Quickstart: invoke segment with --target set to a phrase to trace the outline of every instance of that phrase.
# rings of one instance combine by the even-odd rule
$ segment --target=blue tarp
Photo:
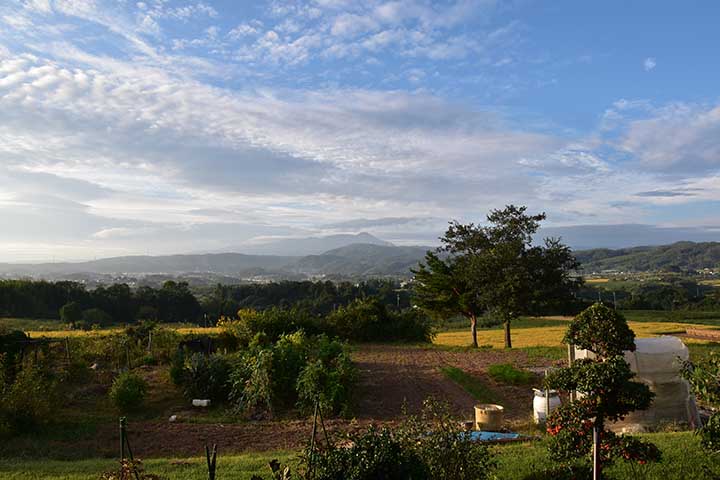
[[[511,440],[520,439],[526,436],[516,433],[503,433],[499,432],[479,431],[474,431],[470,433],[470,439],[474,441],[488,442],[506,440]]]

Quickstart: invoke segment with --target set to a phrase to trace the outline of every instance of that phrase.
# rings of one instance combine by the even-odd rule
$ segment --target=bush
[[[195,353],[190,357],[188,366],[185,372],[183,380],[185,395],[191,399],[209,399],[215,402],[222,402],[227,400],[230,390],[229,377],[230,379],[231,366],[227,359],[223,356],[218,354],[214,354],[208,357],[200,353]]]
[[[495,380],[502,383],[514,385],[524,385],[530,383],[533,379],[533,375],[531,372],[517,368],[510,364],[495,364],[488,367],[488,374]]]
[[[347,354],[343,352],[326,362],[320,359],[310,362],[304,367],[297,380],[298,405],[304,412],[310,412],[317,400],[325,411],[335,414],[340,413],[344,415],[348,414],[351,404],[352,392],[357,376],[357,371]]]
[[[307,311],[296,308],[286,309],[274,307],[263,311],[257,311],[250,309],[243,309],[238,312],[238,317],[240,324],[246,325],[250,335],[255,335],[259,333],[264,333],[271,342],[277,341],[282,335],[291,334],[301,329],[309,334],[320,333],[320,329],[318,323]]]
[[[113,321],[112,317],[107,313],[101,309],[97,308],[92,308],[82,312],[82,319],[81,321],[83,329],[90,329],[93,325],[98,325],[102,327],[111,325]]]
[[[371,426],[367,431],[357,435],[350,435],[348,439],[351,446],[347,448],[330,448],[313,457],[315,462],[313,471],[315,480],[374,480],[378,479],[391,480],[424,479],[430,478],[422,459],[412,449],[404,448],[400,441],[394,438],[390,431],[386,428],[379,430]],[[314,452],[306,452],[305,457],[310,458]]]
[[[350,341],[419,341],[423,342],[430,341],[433,336],[432,321],[419,310],[411,309],[400,312],[389,311],[386,306],[377,299],[371,299],[357,300],[347,306],[339,308],[326,317],[323,325],[324,331]]]
[[[487,447],[470,440],[470,433],[462,430],[458,421],[449,415],[448,407],[430,400],[425,402],[421,416],[412,416],[394,432],[386,428],[379,430],[373,427],[362,433],[346,435],[342,443],[350,447],[331,446],[319,452],[306,451],[302,459],[308,470],[310,458],[314,461],[314,478],[321,480],[351,479],[356,480],[384,479],[443,480],[484,480],[492,477],[495,464]]]
[[[286,408],[296,404],[305,411],[311,410],[318,398],[326,411],[334,413],[347,412],[356,375],[356,370],[345,350],[345,346],[324,336],[308,337],[301,331],[290,335],[282,335],[275,345],[267,344],[265,335],[256,335],[249,349],[234,366],[230,379],[231,389],[230,397],[238,413],[254,416],[270,414],[277,408]]]
[[[7,435],[30,432],[47,423],[51,417],[52,409],[56,394],[56,383],[50,379],[36,365],[27,365],[18,371],[14,379],[7,378],[4,373],[5,369],[0,367],[0,433]]]
[[[126,412],[136,410],[141,406],[145,398],[148,387],[147,383],[139,375],[128,372],[124,372],[114,379],[109,394],[111,400],[115,407],[122,412]]]

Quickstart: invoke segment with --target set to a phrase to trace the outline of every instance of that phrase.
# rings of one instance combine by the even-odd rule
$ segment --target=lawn
[[[701,450],[697,437],[690,432],[646,434],[644,438],[657,444],[663,455],[663,461],[656,465],[642,466],[619,463],[610,468],[608,473],[614,474],[613,478],[624,479],[644,478],[651,480],[664,480],[708,478],[708,472],[703,470],[703,464],[717,475],[720,469],[720,460],[709,456]],[[114,460],[98,459],[68,462],[39,460],[28,461],[20,460],[0,460],[0,475],[3,479],[12,480],[48,479],[53,480],[74,480],[98,478],[99,473],[115,468]],[[534,471],[552,466],[543,441],[491,447],[498,462],[497,479],[519,480]],[[269,478],[268,461],[276,458],[291,465],[296,465],[296,453],[280,451],[224,456],[219,452],[217,478],[249,480],[254,473]],[[208,477],[204,458],[184,458],[180,459],[153,459],[145,462],[146,472],[162,475],[171,480],[200,480]]]

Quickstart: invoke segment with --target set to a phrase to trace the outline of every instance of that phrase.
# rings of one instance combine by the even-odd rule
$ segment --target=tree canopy
[[[510,322],[521,314],[536,314],[559,309],[573,302],[573,295],[583,281],[571,274],[579,265],[569,248],[556,239],[546,239],[543,245],[533,245],[533,238],[546,214],[528,215],[524,206],[507,205],[503,210],[493,210],[487,217],[487,226],[451,222],[444,236],[440,238],[442,245],[434,252],[428,252],[423,263],[415,270],[415,300],[417,305],[435,317],[446,318],[453,315],[462,315],[469,319],[473,346],[477,346],[477,320],[480,315],[491,312],[505,325],[505,345],[511,348]]]

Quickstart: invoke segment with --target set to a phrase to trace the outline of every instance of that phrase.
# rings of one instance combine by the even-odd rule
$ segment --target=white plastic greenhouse
[[[656,395],[649,410],[633,412],[615,425],[615,430],[624,431],[640,431],[671,423],[686,423],[694,426],[698,424],[698,415],[694,397],[690,392],[689,383],[680,376],[681,364],[689,358],[688,349],[679,338],[672,336],[662,336],[654,338],[641,338],[635,340],[636,348],[635,352],[625,351],[625,358],[640,381],[648,385]],[[590,352],[576,349],[576,359],[593,356]]]

